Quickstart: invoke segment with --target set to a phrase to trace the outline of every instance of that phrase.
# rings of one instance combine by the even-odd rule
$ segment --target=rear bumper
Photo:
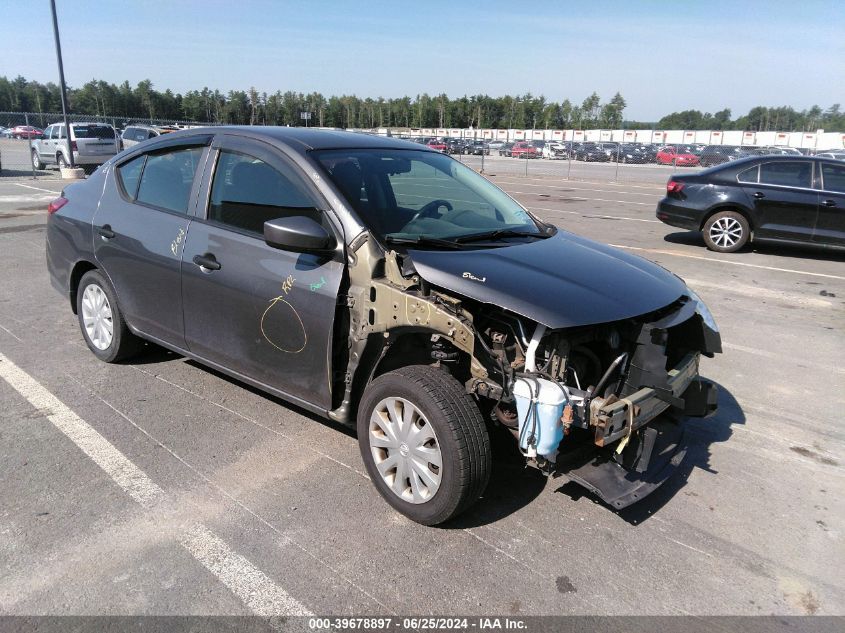
[[[699,211],[681,206],[678,200],[667,197],[660,201],[657,206],[656,215],[657,219],[668,225],[691,230],[699,230],[700,226]]]

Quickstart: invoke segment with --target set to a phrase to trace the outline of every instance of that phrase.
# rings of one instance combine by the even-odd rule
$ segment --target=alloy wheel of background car
[[[489,482],[492,459],[490,441],[485,424],[477,404],[456,379],[443,369],[426,365],[411,365],[390,372],[375,378],[365,390],[358,408],[357,427],[360,451],[369,476],[379,493],[392,507],[412,520],[425,525],[440,524],[461,513],[480,497]],[[390,447],[398,442],[398,447],[392,451],[401,457],[405,451],[416,458],[413,470],[406,469],[403,483],[398,459],[392,461]],[[398,433],[395,442],[390,436],[391,426],[391,413],[408,433],[403,442]],[[411,472],[428,480],[427,489],[419,489],[415,498]]]
[[[369,435],[368,439],[374,462],[383,480],[397,496],[406,501],[416,504],[426,502],[436,494],[441,482],[442,456],[434,429],[419,409],[411,402],[403,398],[385,398],[376,405],[370,417]]]
[[[750,233],[748,222],[742,214],[732,211],[724,211],[715,214],[708,219],[703,230],[703,237],[709,249],[719,252],[734,252],[740,249],[747,243]]]
[[[40,159],[38,155],[37,150],[33,149],[32,152],[32,162],[34,169],[38,170],[42,170],[44,167],[44,163]]]
[[[57,164],[59,169],[63,169],[67,167],[67,163],[63,155],[61,153],[57,155]]]
[[[102,361],[113,362],[127,358],[137,353],[143,347],[143,342],[131,333],[123,318],[111,286],[103,275],[97,270],[89,270],[80,280],[76,296],[77,315],[84,339],[90,350]]]

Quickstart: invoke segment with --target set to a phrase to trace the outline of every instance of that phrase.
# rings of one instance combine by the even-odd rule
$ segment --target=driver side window
[[[322,223],[322,215],[304,187],[293,174],[285,174],[262,160],[248,155],[223,149],[219,155],[213,181],[207,219],[235,229],[263,236],[264,221],[293,216],[306,216]]]

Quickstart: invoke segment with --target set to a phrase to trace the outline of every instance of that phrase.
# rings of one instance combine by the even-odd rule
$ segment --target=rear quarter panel
[[[75,266],[82,261],[96,266],[93,251],[93,229],[92,220],[101,196],[106,176],[100,168],[85,181],[68,185],[63,191],[63,196],[69,201],[57,212],[48,216],[46,236],[46,259],[52,285],[72,301],[70,279]]]

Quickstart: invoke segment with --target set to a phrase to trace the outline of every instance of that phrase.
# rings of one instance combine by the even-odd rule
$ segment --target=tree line
[[[226,124],[305,125],[299,113],[311,112],[310,125],[347,128],[403,127],[425,128],[606,129],[722,129],[812,131],[821,128],[831,131],[845,131],[845,117],[838,103],[823,111],[818,105],[800,112],[788,106],[773,108],[758,106],[732,121],[730,108],[713,114],[694,110],[671,113],[656,122],[624,120],[625,100],[618,92],[604,103],[595,91],[579,104],[566,99],[558,103],[533,94],[497,96],[478,95],[450,98],[446,94],[406,96],[394,98],[362,98],[355,95],[325,96],[317,92],[307,94],[292,91],[260,92],[254,88],[224,92],[205,87],[182,94],[154,89],[152,82],[147,78],[133,87],[127,80],[118,85],[101,80],[91,80],[79,88],[67,87],[70,113],[105,118],[158,119]],[[57,112],[61,110],[59,86],[51,82],[44,84],[18,76],[12,79],[0,75],[0,111],[35,112]]]

